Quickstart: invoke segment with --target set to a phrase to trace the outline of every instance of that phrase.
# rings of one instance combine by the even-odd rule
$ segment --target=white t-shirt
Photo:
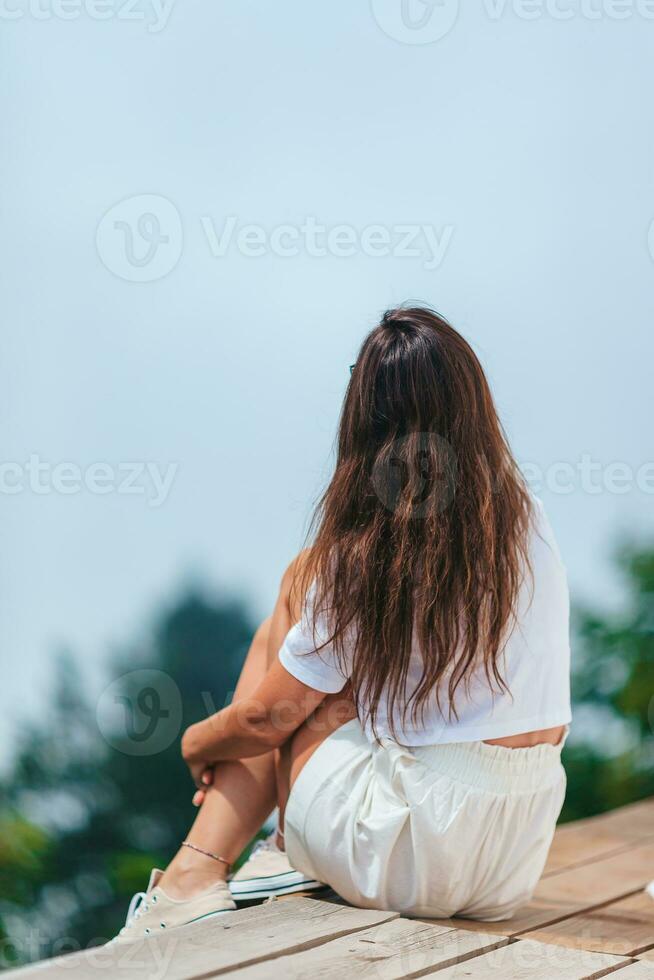
[[[570,692],[569,597],[566,574],[552,530],[540,501],[535,497],[529,547],[533,578],[524,582],[518,597],[516,622],[508,638],[499,669],[511,693],[492,691],[481,666],[472,675],[466,692],[464,682],[459,686],[456,696],[457,717],[449,713],[447,697],[441,694],[442,711],[438,709],[436,697],[426,706],[422,722],[415,726],[410,722],[410,712],[404,725],[398,708],[395,714],[395,737],[401,744],[414,745],[478,741],[503,737],[567,724],[571,721]],[[301,621],[291,628],[279,653],[280,661],[287,671],[308,686],[325,693],[340,692],[347,680],[347,670],[341,671],[329,644],[316,652],[316,647],[329,637],[326,625],[319,617],[314,626],[311,604],[312,590],[309,590]],[[420,681],[422,667],[419,652],[414,647],[407,682],[408,697]],[[375,726],[379,737],[392,737],[386,702],[382,696]],[[366,731],[370,739],[374,737],[369,724]]]

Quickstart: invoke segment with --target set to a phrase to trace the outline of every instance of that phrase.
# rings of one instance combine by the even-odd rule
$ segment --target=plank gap
[[[577,908],[562,915],[542,923],[537,927],[527,927],[518,930],[512,934],[511,938],[522,938],[527,933],[534,932],[543,928],[548,927],[590,912],[594,912],[607,907],[619,901],[641,893],[643,889],[639,887],[614,898],[601,902],[595,905]]]
[[[560,874],[596,863],[600,861],[627,853],[643,845],[654,843],[654,835],[648,835],[642,838],[632,840],[612,849],[598,853],[590,857],[554,868],[548,871],[547,866],[541,877],[541,880],[552,878]]]

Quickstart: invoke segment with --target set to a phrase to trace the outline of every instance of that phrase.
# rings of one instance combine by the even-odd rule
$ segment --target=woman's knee
[[[296,731],[289,741],[290,771],[291,786],[303,767],[322,742],[346,723],[357,717],[355,706],[349,693],[340,692],[336,694],[328,695],[320,705]]]

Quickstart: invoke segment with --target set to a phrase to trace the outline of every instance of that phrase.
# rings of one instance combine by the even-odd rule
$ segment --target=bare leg
[[[213,785],[207,789],[203,803],[187,838],[192,843],[225,859],[218,861],[183,846],[168,866],[159,884],[171,898],[183,899],[198,893],[226,877],[229,867],[256,833],[277,803],[278,782],[283,789],[288,785],[288,778],[277,751],[242,760],[221,762],[215,767]],[[250,696],[265,674],[272,659],[277,653],[298,612],[290,603],[290,589],[293,573],[291,567],[283,577],[277,602],[272,617],[265,621],[256,633],[244,664],[234,697],[234,701]]]
[[[215,768],[214,785],[207,789],[205,799],[188,835],[190,841],[205,849],[224,857],[228,863],[233,863],[243,849],[257,832],[276,804],[276,755],[272,753],[244,760],[222,762]],[[174,898],[184,898],[204,890],[225,877],[229,867],[188,848],[180,848],[165,872],[161,882],[164,891]],[[234,696],[235,701],[250,695],[265,674],[268,666],[272,619],[267,619],[257,630],[244,664]]]

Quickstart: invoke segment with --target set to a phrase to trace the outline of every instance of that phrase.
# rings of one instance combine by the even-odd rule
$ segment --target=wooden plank
[[[122,980],[143,980],[144,975],[154,980],[192,980],[218,975],[231,969],[303,950],[327,941],[398,918],[394,912],[357,909],[311,899],[299,899],[295,902],[274,902],[199,921],[147,939],[86,951],[15,971],[17,977],[42,977],[86,980],[90,976],[118,977]]]
[[[559,826],[556,831],[544,873],[544,877],[576,865],[602,857],[628,846],[654,838],[654,799],[646,799],[603,814]]]
[[[628,840],[619,834],[580,826],[576,824],[567,824],[556,831],[543,874],[544,877],[617,853],[633,845],[633,840]],[[654,839],[654,828],[651,835]]]
[[[654,966],[643,962],[636,962],[618,970],[620,971],[610,975],[611,980],[654,980]]]
[[[340,980],[345,976],[391,980],[420,976],[433,967],[443,968],[463,961],[482,952],[490,951],[507,942],[504,938],[466,932],[437,926],[430,922],[400,918],[361,932],[338,939],[291,956],[286,956],[229,973],[230,977],[246,980],[268,980],[272,975],[293,978],[318,977],[322,980]]]
[[[654,834],[654,798],[650,798],[596,816],[576,822],[572,825],[592,833],[597,832],[619,836],[625,840],[637,842]]]
[[[622,852],[541,880],[535,892],[535,897],[552,902],[569,902],[580,909],[594,906],[616,900],[644,887],[654,876],[654,844],[642,844]]]
[[[629,964],[628,960],[607,954],[590,952],[585,950],[574,950],[559,946],[543,944],[527,940],[520,940],[469,960],[452,968],[426,974],[442,980],[506,980],[587,980],[600,977],[619,969],[624,964]],[[619,971],[615,977],[622,976]]]
[[[536,931],[526,933],[523,937],[546,943],[554,943],[566,946],[622,955],[635,955],[654,946],[654,900],[643,891],[634,895],[592,911],[582,913],[558,923]]]
[[[439,924],[473,932],[483,932],[499,936],[514,937],[532,929],[545,925],[574,914],[575,908],[568,902],[547,902],[535,898],[518,911],[511,919],[498,922],[486,922],[455,917],[447,920],[432,920]]]

